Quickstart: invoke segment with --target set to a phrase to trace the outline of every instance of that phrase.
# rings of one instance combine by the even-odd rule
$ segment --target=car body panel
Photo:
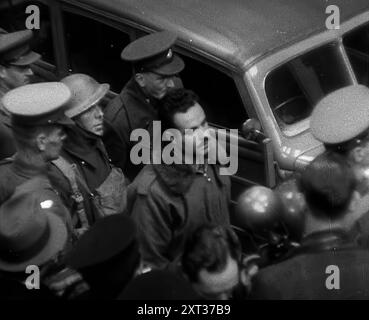
[[[256,60],[279,49],[326,30],[325,22],[327,17],[326,7],[331,4],[340,7],[341,23],[369,8],[369,3],[365,0],[355,0],[355,6],[352,1],[342,0],[333,1],[311,0],[250,0],[246,1],[240,0],[154,0],[79,0],[78,5],[85,5],[91,8],[134,21],[153,29],[166,29],[176,31],[181,41],[191,46],[195,46],[214,56],[240,68],[250,67]],[[77,5],[76,1],[66,0],[58,1]]]

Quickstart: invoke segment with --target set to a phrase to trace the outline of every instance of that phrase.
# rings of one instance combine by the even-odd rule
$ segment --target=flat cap
[[[329,94],[319,101],[312,113],[310,121],[311,132],[316,139],[326,144],[337,145],[345,143],[363,134],[369,127],[369,89],[362,85],[352,85],[337,90]]]
[[[176,35],[168,31],[163,31],[155,33],[140,38],[134,41],[124,48],[121,54],[121,58],[126,61],[132,62],[138,72],[151,71],[163,75],[175,75],[184,69],[184,63],[182,59],[173,53],[172,48],[177,38]]]
[[[73,124],[72,120],[71,120],[64,115],[64,108],[71,97],[71,93],[68,87],[64,84],[60,82],[45,82],[43,83],[29,84],[11,90],[4,95],[2,102],[5,108],[11,115],[13,125],[29,126],[48,125],[56,124],[65,125]]]
[[[3,61],[12,65],[23,66],[31,64],[40,59],[40,55],[30,50],[29,44],[31,40],[33,35],[31,30],[24,30],[8,33],[0,32],[0,61]]]

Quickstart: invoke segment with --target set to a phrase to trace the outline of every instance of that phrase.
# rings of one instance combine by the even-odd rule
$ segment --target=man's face
[[[360,165],[364,167],[369,167],[369,140],[367,139],[360,145],[361,146],[355,147],[359,149],[358,152],[358,156],[355,157],[356,162]]]
[[[42,151],[44,152],[44,159],[47,161],[55,160],[59,157],[66,135],[63,128],[60,126],[54,126],[56,127],[49,132],[49,133],[44,135]]]
[[[96,135],[101,136],[103,135],[104,128],[103,127],[103,112],[100,106],[98,104],[93,106],[75,118],[76,122],[78,122],[85,130],[90,132]]]
[[[194,284],[194,288],[200,295],[206,299],[217,300],[227,300],[232,298],[232,293],[235,288],[240,284],[240,271],[239,266],[236,260],[228,256],[227,261],[225,268],[221,271],[217,272],[209,272],[203,268],[199,273],[198,282]]]
[[[193,106],[188,109],[186,113],[176,113],[173,118],[174,125],[181,131],[182,135],[183,142],[182,147],[186,150],[194,150],[197,155],[202,155],[206,156],[208,149],[207,140],[203,138],[205,133],[208,128],[208,124],[206,118],[203,108],[196,102]],[[192,131],[186,133],[185,129],[191,129]]]
[[[142,77],[141,81],[139,81],[140,86],[142,87],[146,94],[147,94],[151,97],[158,99],[160,99],[164,97],[169,89],[174,87],[173,76],[164,76],[150,72],[146,72],[140,74]]]
[[[31,83],[31,78],[34,74],[30,67],[28,66],[16,66],[10,65],[6,67],[2,67],[0,75],[0,79],[6,84],[4,85],[10,89],[16,88],[30,83]]]

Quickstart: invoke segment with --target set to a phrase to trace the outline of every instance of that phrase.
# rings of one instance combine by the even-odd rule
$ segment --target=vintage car
[[[217,128],[238,129],[238,170],[233,179],[233,199],[247,186],[258,183],[274,188],[278,177],[286,177],[291,172],[300,170],[324,149],[320,142],[314,139],[309,130],[309,117],[317,101],[335,89],[355,83],[369,85],[369,0],[337,0],[333,2],[320,0],[160,0],[47,0],[28,1],[12,0],[4,4],[0,12],[0,26],[10,31],[24,28],[26,16],[25,9],[28,5],[37,5],[40,10],[40,29],[36,31],[35,50],[43,54],[43,59],[34,66],[36,73],[43,79],[58,79],[72,72],[83,72],[94,76],[98,81],[111,83],[111,90],[108,100],[116,95],[131,76],[131,66],[120,59],[120,52],[129,42],[145,34],[161,30],[171,30],[179,36],[175,49],[184,59],[186,67],[181,76],[185,86],[197,92],[201,98],[210,123]],[[326,10],[329,4],[339,9],[339,28],[328,29],[326,23],[331,14]],[[249,119],[247,134],[259,126],[262,134],[251,134],[247,140],[241,131],[244,122]]]

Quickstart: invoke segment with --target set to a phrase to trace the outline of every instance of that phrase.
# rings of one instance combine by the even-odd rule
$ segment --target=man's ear
[[[360,163],[362,162],[365,155],[361,146],[356,146],[352,151],[352,157],[355,163]]]
[[[361,218],[364,214],[366,214],[368,210],[367,210],[369,203],[369,196],[367,193],[365,196],[361,196],[359,192],[355,190],[353,193],[349,207],[349,213],[346,215],[345,224],[348,229],[351,229],[356,221]]]
[[[145,78],[142,73],[136,73],[135,75],[135,79],[137,83],[138,83],[141,88],[145,87],[146,84],[145,79]]]
[[[6,68],[4,66],[0,65],[0,79],[1,79],[5,78],[6,74]]]
[[[41,132],[42,133],[37,134],[36,139],[36,143],[38,150],[42,152],[46,150],[47,137],[45,133]]]
[[[349,211],[352,212],[358,211],[356,210],[358,209],[360,202],[361,198],[362,198],[359,192],[355,190],[352,195],[349,206]]]

